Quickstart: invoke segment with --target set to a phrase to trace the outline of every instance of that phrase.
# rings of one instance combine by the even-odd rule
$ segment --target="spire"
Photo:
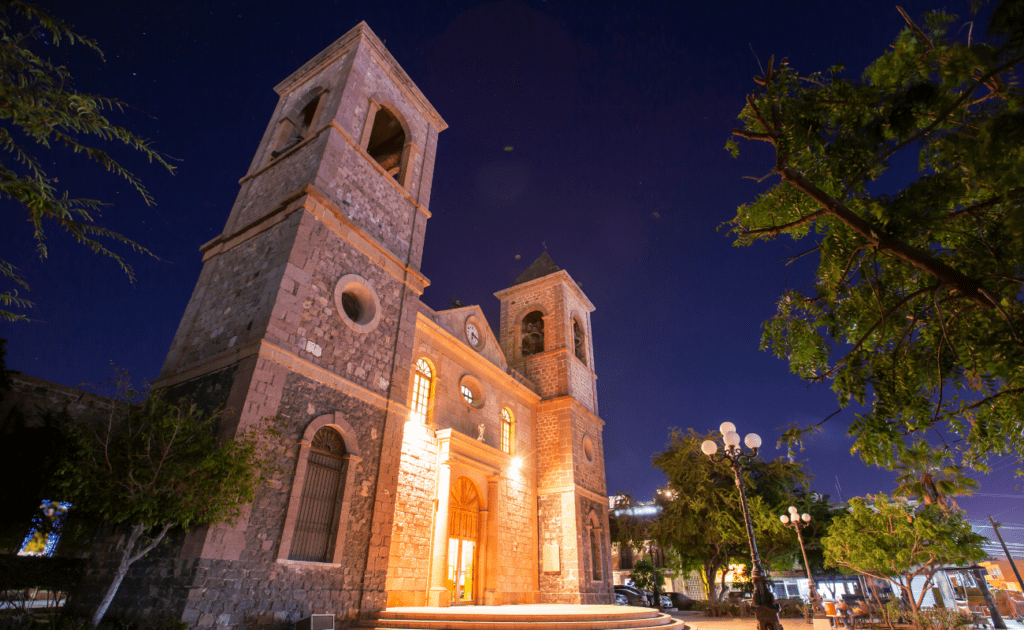
[[[545,250],[510,286],[514,286],[528,282],[551,274],[560,271],[560,269],[551,258]]]

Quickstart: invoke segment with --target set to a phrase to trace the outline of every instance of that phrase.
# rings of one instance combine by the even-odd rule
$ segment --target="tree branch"
[[[143,557],[157,546],[165,536],[169,530],[174,524],[167,522],[156,537],[145,547],[136,554],[128,559],[128,564],[131,564],[137,561]],[[144,525],[140,526],[145,529]]]
[[[954,220],[964,216],[969,216],[981,211],[989,209],[1002,201],[1004,196],[998,195],[982,202],[979,202],[961,210],[952,212],[943,217],[942,221]]]
[[[853,189],[871,169],[884,162],[895,153],[905,147],[916,142],[931,132],[955,110],[962,105],[973,92],[991,78],[1019,63],[1024,60],[1024,55],[1012,59],[979,78],[973,86],[967,90],[953,103],[947,109],[940,113],[932,123],[884,153],[863,168],[855,177],[851,179],[840,198],[846,198]]]
[[[918,290],[907,295],[881,316],[864,334],[854,345],[854,346],[843,358],[836,362],[835,366],[813,380],[817,380],[826,378],[840,368],[843,363],[860,348],[860,347],[879,325],[890,315],[905,304],[909,300],[928,291],[934,290],[936,286],[930,286]]]
[[[879,250],[891,252],[894,256],[931,275],[942,283],[953,286],[966,298],[987,309],[993,308],[994,304],[980,290],[980,283],[946,264],[929,253],[882,233],[843,204],[823,191],[810,181],[800,172],[788,166],[783,166],[780,171],[782,178],[822,206],[822,212],[838,219],[866,239]]]
[[[820,210],[818,211],[786,224],[769,228],[761,228],[753,230],[747,230],[739,236],[747,236],[763,234],[778,234],[785,230],[805,224],[827,214],[827,210]]]

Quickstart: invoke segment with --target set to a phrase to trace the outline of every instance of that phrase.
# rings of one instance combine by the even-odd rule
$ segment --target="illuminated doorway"
[[[447,587],[451,595],[451,603],[455,605],[475,603],[476,573],[476,562],[479,533],[480,498],[475,484],[467,477],[461,477],[452,485],[449,502],[449,531],[447,567]]]

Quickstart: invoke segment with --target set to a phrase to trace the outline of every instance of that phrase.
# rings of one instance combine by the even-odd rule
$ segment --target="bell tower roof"
[[[510,286],[516,286],[557,272],[561,270],[545,250]]]

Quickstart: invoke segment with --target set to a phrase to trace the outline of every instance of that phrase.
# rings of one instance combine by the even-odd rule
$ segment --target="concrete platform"
[[[538,604],[534,605],[488,606],[462,606],[445,608],[409,607],[389,608],[381,612],[377,620],[363,620],[358,627],[380,630],[534,630],[540,628],[575,630],[613,630],[618,629],[641,630],[683,630],[687,627],[683,622],[650,608],[606,605],[591,606],[577,605]]]

